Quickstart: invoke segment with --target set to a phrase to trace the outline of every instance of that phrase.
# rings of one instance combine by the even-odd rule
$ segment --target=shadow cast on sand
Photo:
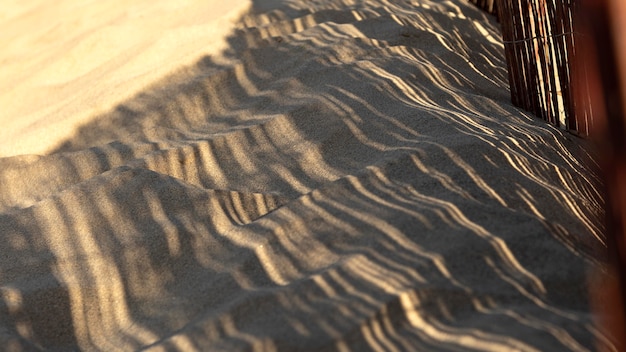
[[[534,119],[509,104],[503,51],[495,21],[463,1],[446,2],[374,0],[356,4],[351,1],[258,1],[229,40],[230,46],[221,58],[207,57],[159,83],[82,128],[52,155],[0,159],[0,232],[5,237],[0,248],[0,343],[7,348],[113,350],[218,350],[591,350],[611,343],[594,324],[587,296],[587,271],[603,266],[602,206],[597,177],[585,142]]]

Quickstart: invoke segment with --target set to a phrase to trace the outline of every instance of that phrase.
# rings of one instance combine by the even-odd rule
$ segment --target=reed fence
[[[517,106],[530,112],[552,124],[583,135],[588,135],[592,124],[592,113],[589,102],[589,89],[584,78],[588,74],[584,65],[578,65],[582,38],[582,32],[579,27],[580,0],[468,0],[482,9],[495,15],[501,23],[505,54],[507,61],[512,102]]]

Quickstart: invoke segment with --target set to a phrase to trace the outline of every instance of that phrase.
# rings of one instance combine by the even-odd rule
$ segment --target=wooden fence
[[[586,76],[585,65],[577,65],[582,35],[578,27],[581,0],[468,0],[488,12],[496,15],[501,24],[509,75],[509,80],[512,102],[516,105],[555,125],[583,135],[588,135],[591,127],[591,111],[588,102],[588,88],[586,84],[577,85],[577,82],[587,82],[577,78]]]

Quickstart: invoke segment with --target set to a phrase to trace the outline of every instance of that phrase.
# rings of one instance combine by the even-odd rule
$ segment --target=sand
[[[0,19],[0,107],[0,121],[4,122],[0,134],[0,157],[21,154],[49,154],[59,142],[70,138],[75,132],[76,126],[87,122],[95,115],[111,110],[120,102],[133,96],[177,67],[194,64],[202,56],[219,53],[227,47],[225,38],[232,29],[235,21],[251,6],[247,0],[212,1],[124,0],[64,0],[52,1],[20,0],[8,6],[4,1]]]
[[[14,56],[4,56],[0,74],[1,130],[0,195],[0,342],[1,350],[139,350],[162,351],[221,350],[386,350],[584,351],[612,347],[589,303],[593,279],[604,271],[603,206],[593,150],[587,141],[546,124],[510,104],[505,61],[497,21],[463,1],[393,0],[256,0],[238,5],[217,1],[188,1],[175,10],[160,2],[92,2],[83,9],[89,18],[64,8],[57,19],[79,29],[74,39],[63,25],[40,27],[39,13],[52,5],[30,0],[31,9],[17,4],[0,21],[11,24],[12,34],[1,33],[0,41]]]

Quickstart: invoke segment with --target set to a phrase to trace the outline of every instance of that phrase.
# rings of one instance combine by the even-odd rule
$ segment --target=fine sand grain
[[[64,27],[37,28],[36,12],[16,7],[8,16],[18,34],[32,31],[0,73],[2,124],[0,177],[0,350],[127,350],[176,351],[203,350],[385,350],[586,351],[611,345],[597,325],[589,301],[589,273],[603,272],[604,247],[599,179],[585,141],[537,120],[511,105],[498,22],[463,1],[393,0],[255,0],[233,28],[231,19],[240,7],[202,12],[192,6],[218,6],[216,0],[188,3],[188,9],[164,9],[145,0],[122,12],[119,0],[96,6],[91,15],[102,23],[62,11],[84,29],[83,38],[42,49],[44,33],[64,37]],[[222,20],[230,24],[225,41],[214,32],[209,46],[196,38],[195,26],[212,26]],[[101,42],[125,34],[136,24],[158,43],[148,49],[143,39],[124,39],[122,45]],[[1,33],[0,42],[10,43],[10,35]]]

